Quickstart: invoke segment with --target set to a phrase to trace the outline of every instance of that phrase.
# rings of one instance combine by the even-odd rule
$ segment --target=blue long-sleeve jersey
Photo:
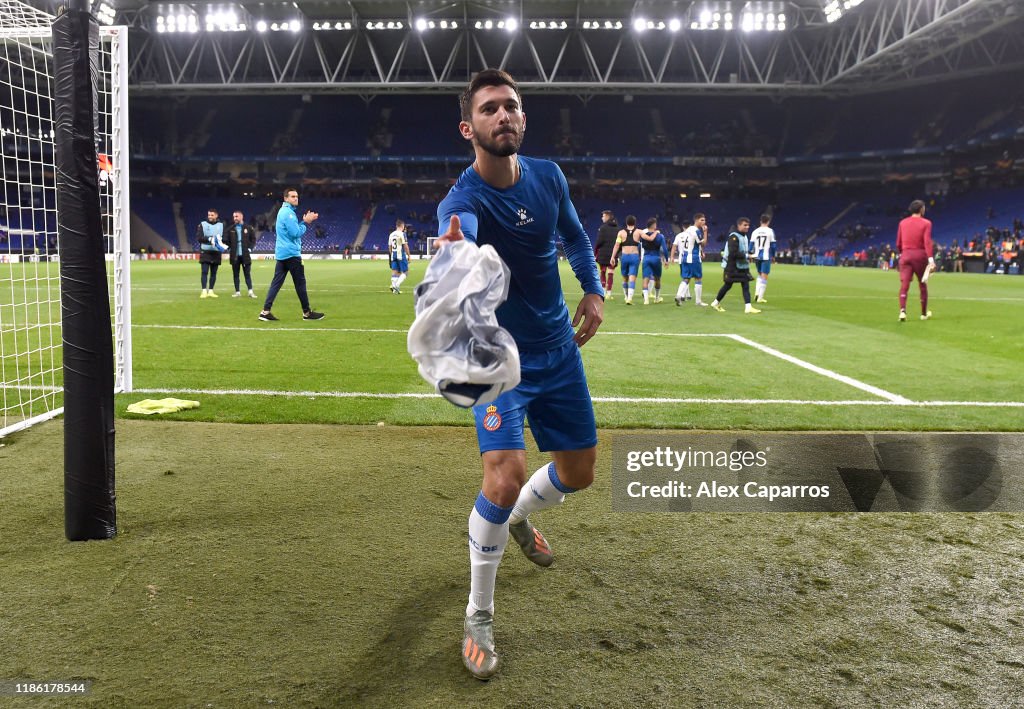
[[[298,219],[296,209],[289,203],[283,202],[277,217],[275,229],[276,233],[275,258],[279,260],[301,256],[301,239],[307,229],[307,225]]]
[[[580,222],[570,198],[567,180],[556,163],[519,156],[520,180],[510,188],[500,189],[488,185],[471,166],[464,171],[438,208],[439,234],[445,234],[453,216],[459,216],[464,236],[480,245],[491,245],[509,268],[511,275],[508,299],[496,311],[498,322],[510,332],[521,351],[538,352],[557,348],[571,341],[573,334],[568,308],[563,297],[554,238],[557,233],[561,238],[564,252],[585,293],[604,296],[591,243]]]

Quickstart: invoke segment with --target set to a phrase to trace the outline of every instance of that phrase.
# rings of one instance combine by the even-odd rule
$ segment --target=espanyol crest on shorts
[[[490,431],[494,431],[501,427],[502,419],[495,406],[492,405],[487,407],[485,415],[482,424],[485,430]]]

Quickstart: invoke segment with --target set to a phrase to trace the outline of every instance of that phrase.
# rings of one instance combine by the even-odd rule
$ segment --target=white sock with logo
[[[508,520],[512,507],[506,508],[493,504],[480,492],[470,516],[468,525],[471,572],[471,583],[469,601],[466,611],[467,616],[474,614],[478,609],[494,613],[493,595],[497,571],[509,536]]]
[[[536,471],[522,488],[518,499],[508,520],[510,524],[515,524],[524,520],[531,514],[559,504],[564,500],[566,494],[570,493],[575,490],[566,486],[558,479],[553,462],[543,466]]]
[[[694,285],[695,302],[699,304],[702,300],[702,284],[698,283]]]

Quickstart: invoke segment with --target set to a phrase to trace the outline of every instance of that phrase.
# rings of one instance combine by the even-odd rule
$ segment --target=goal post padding
[[[52,24],[54,80],[54,151],[62,298],[65,473],[65,532],[68,540],[109,539],[116,534],[114,435],[114,361],[96,149],[98,118],[97,77],[99,69],[99,29],[86,0],[69,0],[67,9]]]

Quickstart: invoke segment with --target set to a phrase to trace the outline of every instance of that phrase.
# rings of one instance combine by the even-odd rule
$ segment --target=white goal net
[[[0,0],[0,173],[3,183],[0,219],[0,437],[60,414],[63,410],[61,310],[54,149],[53,81],[50,25],[54,18],[16,0]],[[115,390],[131,391],[130,285],[129,275],[127,31],[122,27],[105,27],[100,29],[100,74],[97,81],[99,118],[97,140],[102,214],[115,349]]]

